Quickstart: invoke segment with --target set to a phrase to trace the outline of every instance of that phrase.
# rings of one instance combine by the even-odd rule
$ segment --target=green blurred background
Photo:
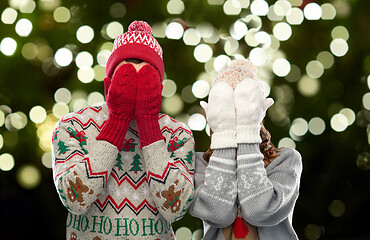
[[[274,145],[294,147],[302,154],[304,167],[301,183],[301,193],[296,205],[293,224],[300,239],[370,239],[369,221],[370,183],[369,169],[370,115],[370,1],[364,0],[171,0],[160,1],[148,0],[108,0],[102,1],[81,0],[0,0],[0,204],[0,239],[24,239],[28,237],[43,239],[65,239],[65,223],[67,211],[59,200],[52,181],[50,143],[52,130],[57,120],[69,112],[104,101],[103,82],[106,61],[112,48],[114,38],[126,30],[133,20],[145,20],[152,26],[154,35],[163,47],[166,73],[162,101],[162,111],[188,124],[194,132],[197,151],[205,151],[209,145],[208,129],[198,101],[207,99],[211,80],[230,60],[248,58],[258,66],[259,76],[265,83],[266,91],[276,101],[266,116],[265,125],[272,133]],[[202,227],[201,222],[187,214],[181,221],[173,224],[179,239],[188,239]]]

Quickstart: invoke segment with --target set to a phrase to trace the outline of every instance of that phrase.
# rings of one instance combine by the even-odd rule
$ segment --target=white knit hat
[[[257,76],[257,68],[249,61],[245,59],[243,60],[233,60],[228,67],[227,67],[219,72],[216,77],[212,82],[213,87],[215,83],[220,82],[225,82],[232,86],[234,90],[239,83],[247,78],[256,79],[254,80],[259,80]]]

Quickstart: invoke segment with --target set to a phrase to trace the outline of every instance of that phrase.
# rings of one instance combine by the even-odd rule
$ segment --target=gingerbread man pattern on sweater
[[[108,107],[104,104],[97,107],[89,107],[67,115],[60,119],[55,128],[52,139],[53,167],[53,176],[56,189],[63,204],[69,211],[66,223],[67,227],[67,239],[175,239],[170,223],[181,219],[184,215],[192,200],[194,191],[193,179],[194,171],[194,139],[192,133],[186,125],[171,118],[163,113],[159,115],[159,123],[165,141],[161,140],[153,143],[141,149],[136,125],[133,119],[130,125],[124,141],[124,146],[121,152],[113,145],[105,141],[95,140],[108,116]]]

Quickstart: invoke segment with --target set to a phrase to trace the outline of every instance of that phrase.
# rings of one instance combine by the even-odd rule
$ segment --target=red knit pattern
[[[150,65],[146,65],[142,67],[138,73],[138,82],[136,103],[135,114],[135,119],[138,129],[141,147],[145,147],[145,146],[164,138],[160,131],[160,127],[158,121],[161,105],[161,98],[162,86],[158,72]]]
[[[134,115],[135,109],[135,96],[137,84],[136,79],[137,74],[135,68],[130,64],[124,64],[117,69],[114,74],[112,80],[108,78],[104,79],[105,87],[106,100],[109,113],[109,117],[105,123],[103,128],[96,139],[99,140],[105,140],[116,146],[121,151],[123,146],[123,141],[127,132],[129,124]]]
[[[131,23],[128,28],[128,31],[139,31],[144,32],[149,35],[153,34],[152,33],[152,30],[148,23],[147,23],[143,21],[135,21]]]
[[[160,78],[163,82],[164,70],[163,56],[163,51],[160,45],[156,39],[152,36],[152,32],[151,28],[147,22],[141,21],[135,21],[129,25],[129,29],[127,32],[117,37],[114,42],[113,47],[112,53],[109,58],[107,62],[106,69],[106,73],[107,77],[111,78],[113,74],[114,70],[118,64],[124,60],[131,58],[139,59],[148,63],[152,65],[160,74]]]
[[[123,142],[125,138],[131,119],[124,117],[119,116],[112,113],[113,114],[110,114],[108,119],[104,122],[104,125],[102,130],[96,138],[98,140],[103,140],[107,141],[116,146],[118,150],[122,151],[123,146]]]

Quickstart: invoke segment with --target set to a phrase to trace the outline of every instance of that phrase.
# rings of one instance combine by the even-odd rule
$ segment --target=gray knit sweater
[[[299,186],[302,169],[301,156],[297,151],[289,148],[283,148],[275,160],[265,168],[263,161],[263,156],[260,152],[258,144],[238,144],[238,148],[216,149],[211,157],[208,165],[203,159],[203,153],[196,153],[195,185],[196,191],[194,199],[189,209],[191,215],[204,221],[204,240],[225,240],[222,229],[232,224],[236,217],[239,204],[242,213],[243,219],[252,225],[257,227],[258,240],[280,240],[298,239],[292,225],[292,217],[295,204],[299,194]]]

